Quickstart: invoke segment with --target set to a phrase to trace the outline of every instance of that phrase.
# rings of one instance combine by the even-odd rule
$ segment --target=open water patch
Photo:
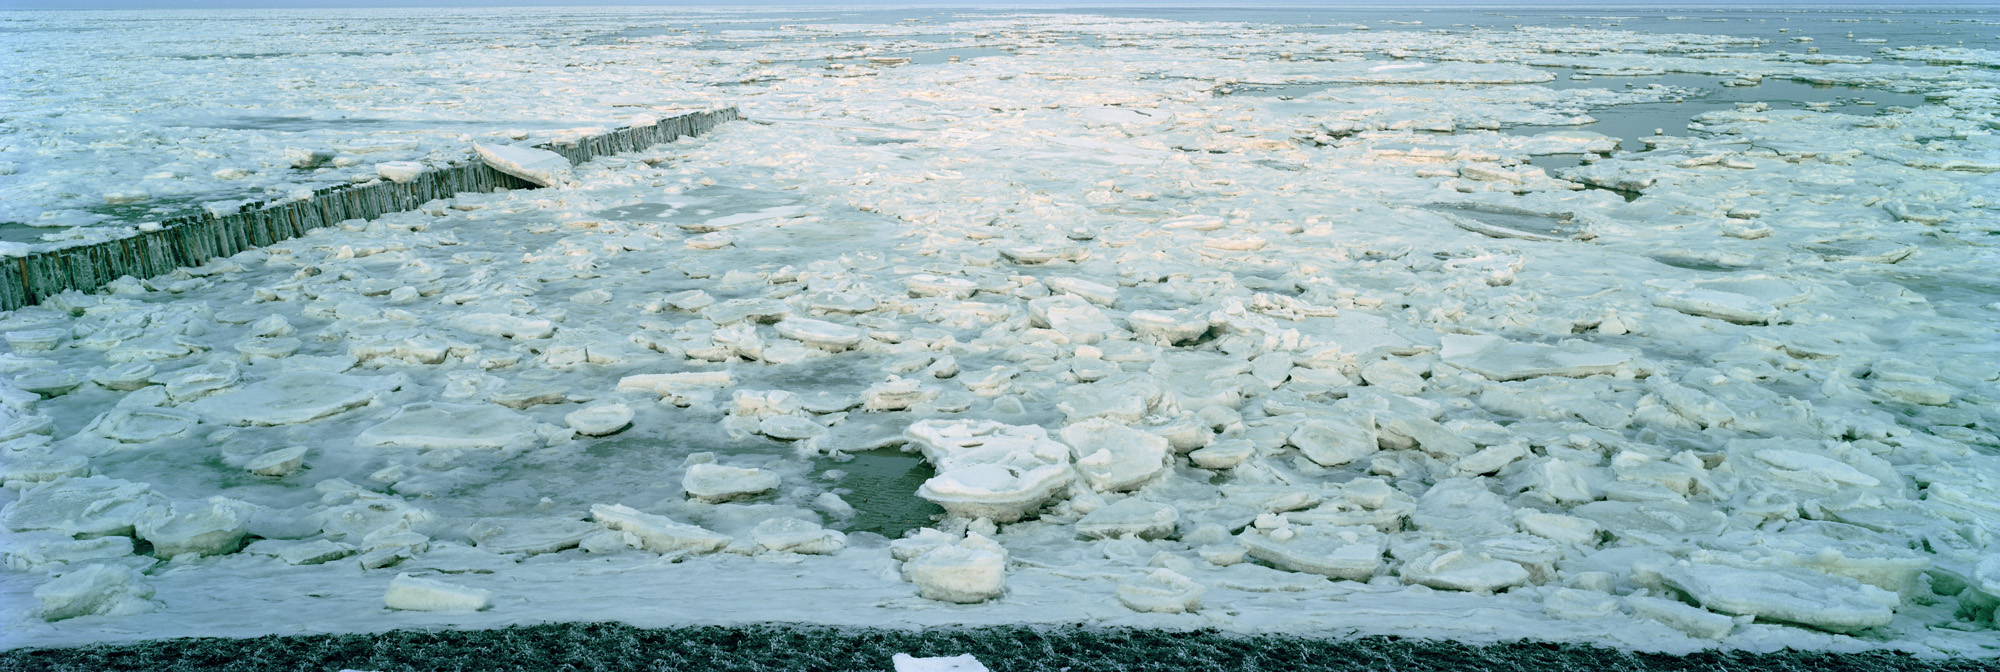
[[[816,469],[841,471],[841,477],[833,481],[836,491],[857,513],[839,529],[849,532],[869,532],[893,539],[902,537],[908,531],[933,524],[944,511],[941,507],[917,496],[915,491],[935,474],[935,469],[918,454],[902,452],[899,448],[881,448],[849,454],[845,462],[825,457],[817,461]]]

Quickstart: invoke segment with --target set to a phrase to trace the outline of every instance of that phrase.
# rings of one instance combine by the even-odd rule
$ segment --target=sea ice
[[[392,579],[384,596],[384,604],[388,609],[423,611],[480,611],[492,607],[491,591],[470,588],[437,580],[417,577],[404,573]]]
[[[1077,470],[1091,487],[1100,492],[1124,491],[1138,487],[1164,471],[1172,452],[1169,442],[1164,438],[1103,419],[1098,418],[1067,426],[1059,433],[1063,442],[1070,446]]]
[[[211,420],[236,425],[270,426],[306,423],[372,403],[380,394],[400,388],[403,382],[395,377],[366,378],[311,371],[286,372],[269,379],[195,401],[187,407]]]
[[[423,449],[473,448],[478,449],[515,449],[531,447],[541,441],[533,419],[497,406],[452,404],[424,402],[407,405],[397,410],[388,420],[363,430],[355,438],[355,444],[364,447],[405,447]]]
[[[563,417],[568,426],[582,436],[599,437],[618,433],[630,426],[635,415],[632,409],[621,403],[610,403],[587,407],[567,414]]]
[[[545,150],[521,146],[474,143],[474,150],[482,161],[492,168],[544,187],[566,185],[574,180],[569,161],[558,154]]]
[[[121,616],[152,611],[156,605],[150,601],[155,591],[139,572],[127,567],[109,564],[87,564],[62,573],[52,580],[37,586],[33,594],[40,604],[39,617],[50,622],[89,615]]]
[[[101,476],[60,479],[32,486],[22,491],[16,500],[8,504],[0,519],[11,531],[49,530],[84,538],[132,534],[134,525],[151,510],[168,504],[149,485]]]
[[[779,487],[781,478],[775,473],[761,469],[732,467],[709,463],[690,464],[682,482],[683,487],[688,496],[704,502],[716,503],[754,497]]]
[[[902,571],[917,587],[919,595],[927,599],[965,604],[980,602],[996,598],[1004,592],[1007,551],[994,541],[975,532],[958,541],[941,543],[912,557],[903,564]]]
[[[718,551],[731,542],[730,537],[693,525],[676,522],[664,516],[644,513],[622,505],[594,505],[591,509],[592,519],[610,529],[633,535],[638,547],[658,553],[686,552],[703,553]]]
[[[1704,607],[1720,612],[1802,624],[1835,632],[1848,632],[1890,624],[1900,600],[1896,594],[1851,579],[1800,568],[1780,567],[1750,569],[1702,563],[1673,565],[1660,574],[1665,584],[1686,593]]]
[[[152,544],[156,556],[167,559],[186,554],[201,555],[218,555],[236,551],[246,533],[244,515],[239,508],[240,503],[214,498],[206,503],[176,503],[170,507],[151,508],[135,521],[135,536]]]
[[[1557,376],[1578,377],[1611,373],[1630,365],[1635,357],[1632,353],[1596,345],[1576,339],[1563,340],[1559,346],[1512,342],[1498,336],[1445,335],[1441,338],[1442,349],[1438,356],[1446,363],[1475,372],[1497,381],[1519,380],[1541,376]]]

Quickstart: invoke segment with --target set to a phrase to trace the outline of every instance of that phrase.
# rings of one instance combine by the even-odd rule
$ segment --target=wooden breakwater
[[[475,161],[428,170],[409,182],[379,181],[361,185],[343,185],[316,190],[309,198],[277,204],[251,203],[226,216],[204,214],[164,221],[158,229],[119,239],[37,252],[4,263],[6,278],[0,280],[0,311],[34,304],[64,290],[92,291],[122,276],[151,277],[302,235],[311,230],[354,219],[372,219],[385,214],[415,209],[424,203],[462,193],[537,187],[533,184]],[[682,137],[700,135],[722,123],[742,118],[736,107],[677,115],[648,126],[631,127],[570,141],[535,146],[562,155],[574,165],[602,156],[638,150]]]

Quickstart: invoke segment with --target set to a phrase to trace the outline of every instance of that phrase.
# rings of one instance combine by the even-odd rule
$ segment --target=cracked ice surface
[[[12,353],[0,358],[2,644],[16,646],[171,636],[341,630],[616,618],[644,625],[792,620],[849,625],[1040,622],[1577,641],[1672,651],[1711,645],[1992,653],[2000,507],[1996,334],[1993,74],[1984,51],[1903,45],[1881,57],[1756,50],[1757,38],[1610,27],[1369,31],[1060,14],[964,13],[911,24],[844,24],[730,14],[674,15],[660,34],[608,39],[596,30],[663,15],[591,11],[553,23],[524,46],[468,32],[454,57],[479,80],[432,83],[472,114],[518,122],[538,113],[611,125],[632,101],[734,102],[749,116],[707,136],[573,167],[560,187],[462,197],[0,316]],[[1670,87],[1555,86],[1556,71],[1610,80],[1650,72],[1873,85],[1929,95],[1936,103],[1897,110],[1745,104],[1705,112],[1636,153],[1592,132],[1509,133],[1690,94]],[[897,541],[848,528],[868,479],[824,464],[885,447],[929,461],[935,473],[903,497],[949,514]],[[187,133],[217,157],[168,156],[190,193],[217,190],[231,161],[322,136],[243,138]],[[409,135],[382,158],[466,154],[504,128]],[[68,208],[36,182],[75,177],[9,151],[23,208]],[[941,45],[992,53],[926,62],[809,59],[908,53]],[[351,69],[418,83],[430,65],[384,54]],[[1586,164],[1547,171],[1533,156],[1588,153]],[[1325,85],[1286,100],[1232,89]],[[7,118],[37,137],[72,122]],[[267,184],[344,178],[338,165]],[[383,135],[324,136],[347,153]],[[313,93],[281,88],[273,100],[320,106]],[[281,78],[245,57],[246,77]]]

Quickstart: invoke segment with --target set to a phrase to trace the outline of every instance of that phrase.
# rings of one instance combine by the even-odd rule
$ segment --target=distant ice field
[[[868,628],[1074,625],[1326,637],[1389,635],[1481,644],[1526,639],[1649,651],[1904,651],[1926,656],[1995,657],[2000,583],[2000,200],[2000,63],[1993,12],[1892,10],[1378,10],[635,10],[19,13],[0,15],[7,93],[0,104],[0,240],[9,254],[117,238],[150,221],[379,179],[485,155],[536,161],[527,148],[689,110],[736,105],[744,116],[702,135],[569,167],[542,163],[555,187],[458,195],[151,278],[129,278],[0,315],[0,648],[614,620],[646,629],[769,623]]]

